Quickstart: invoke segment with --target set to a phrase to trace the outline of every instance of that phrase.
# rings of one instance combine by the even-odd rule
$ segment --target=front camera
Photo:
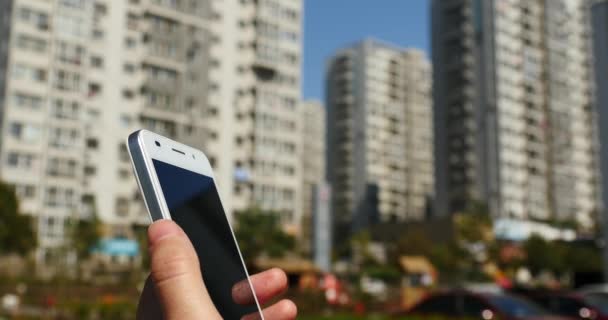
[[[158,148],[159,147],[161,146],[160,142],[156,141],[155,140],[155,144]]]

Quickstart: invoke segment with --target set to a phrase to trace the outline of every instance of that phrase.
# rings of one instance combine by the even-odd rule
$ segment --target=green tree
[[[369,247],[372,241],[369,231],[361,231],[352,236],[350,240],[351,252],[356,253],[358,260],[354,263],[357,263],[364,267],[377,265],[377,262],[370,251]]]
[[[429,256],[433,249],[433,242],[429,238],[423,231],[419,230],[413,230],[408,232],[407,232],[398,240],[397,245],[397,250],[399,255],[416,255]]]
[[[13,188],[6,184],[0,183],[0,254],[16,253],[23,254],[28,252],[37,246],[37,241],[33,226],[32,217],[19,213],[19,203],[17,197]]]
[[[79,258],[88,258],[93,247],[97,245],[101,237],[101,223],[95,212],[88,219],[75,219],[71,221],[71,241],[70,245],[75,249]]]
[[[470,201],[467,206],[464,212],[456,216],[455,220],[456,236],[458,237],[458,241],[463,241],[466,243],[477,243],[481,242],[486,243],[491,240],[488,236],[492,227],[492,221],[486,205],[477,201]]]
[[[150,256],[148,250],[146,249],[148,245],[147,235],[147,231],[148,227],[140,225],[134,224],[131,227],[131,228],[137,241],[139,245],[139,251],[142,259],[141,262],[141,267],[147,270],[150,266]]]
[[[576,272],[600,272],[602,269],[602,256],[600,250],[596,248],[579,246],[563,245],[566,247],[562,250],[565,251],[564,258],[564,265],[569,271]]]
[[[454,281],[463,276],[464,271],[471,268],[473,260],[469,253],[454,241],[447,243],[434,243],[425,233],[420,230],[416,230],[408,232],[400,238],[397,244],[397,258],[402,255],[417,255],[426,257],[437,269],[440,273],[441,277],[443,281]]]
[[[248,265],[251,265],[254,260],[258,257],[265,254],[271,257],[282,257],[287,253],[295,249],[295,238],[283,231],[281,227],[278,213],[272,212],[266,212],[255,208],[252,208],[236,213],[236,234],[243,257]]]
[[[544,270],[547,270],[559,273],[563,272],[566,266],[565,266],[563,258],[565,252],[564,247],[547,241],[538,235],[532,235],[524,244],[524,249],[526,253],[526,264],[534,274]]]
[[[440,272],[442,280],[449,282],[456,279],[463,274],[463,270],[468,268],[472,261],[472,259],[467,252],[454,243],[447,244],[438,244],[433,247],[428,257],[431,262]]]

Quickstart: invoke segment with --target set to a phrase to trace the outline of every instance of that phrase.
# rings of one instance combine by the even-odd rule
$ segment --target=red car
[[[595,292],[568,293],[552,292],[528,295],[530,299],[554,313],[561,315],[583,320],[608,320],[608,294]]]
[[[414,316],[441,316],[447,318],[464,318],[490,320],[494,319],[507,320],[557,320],[574,319],[551,315],[548,311],[533,303],[513,295],[501,293],[477,293],[461,290],[450,290],[433,294],[423,300],[408,311],[399,315]]]

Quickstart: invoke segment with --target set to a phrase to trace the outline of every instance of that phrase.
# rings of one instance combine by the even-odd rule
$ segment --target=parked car
[[[582,293],[601,293],[608,294],[608,284],[604,283],[600,284],[587,285],[577,290],[577,292]]]
[[[489,320],[495,319],[508,320],[534,320],[538,319],[549,320],[553,320],[576,319],[574,318],[561,317],[552,315],[546,310],[532,302],[510,294],[491,292],[475,292],[460,290],[450,290],[433,294],[427,297],[409,310],[398,315],[403,316],[441,316],[447,318],[465,318]]]
[[[527,296],[538,304],[549,310],[553,313],[578,319],[585,320],[608,320],[608,294],[600,292],[578,292],[574,293],[560,292],[546,292],[544,293],[538,293],[528,294]]]

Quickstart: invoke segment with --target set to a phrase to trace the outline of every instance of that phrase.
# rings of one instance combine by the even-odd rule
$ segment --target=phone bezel
[[[210,177],[218,190],[211,165],[206,155],[201,151],[163,136],[144,129],[132,133],[127,139],[127,144],[134,172],[152,223],[160,219],[167,219],[172,220],[163,192],[152,161],[154,159],[191,171]],[[255,303],[262,320],[265,320],[253,286],[232,226],[227,218],[231,234],[236,246],[241,262],[254,297]],[[220,201],[223,205],[221,195],[219,195]],[[156,146],[156,142],[160,142],[160,146]]]

